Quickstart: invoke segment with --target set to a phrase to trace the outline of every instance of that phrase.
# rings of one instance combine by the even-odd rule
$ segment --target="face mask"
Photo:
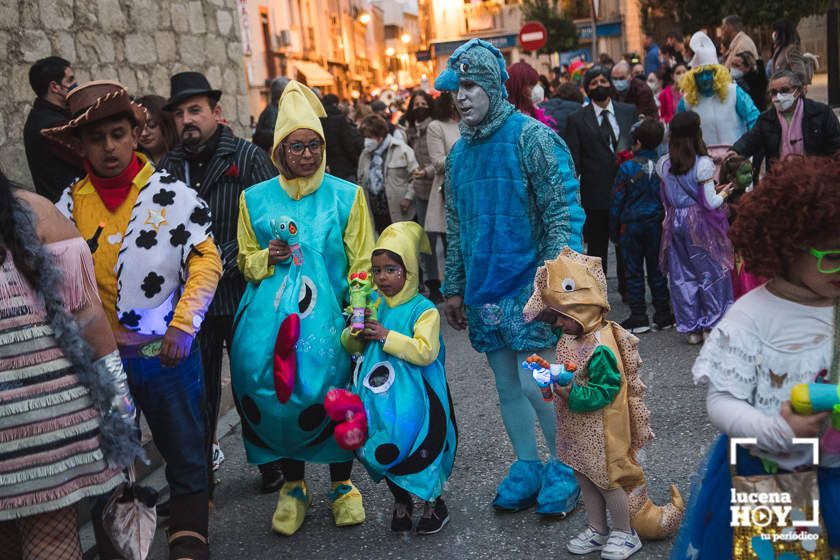
[[[375,150],[379,146],[379,142],[377,140],[370,138],[364,138],[364,150],[367,152],[371,152]]]
[[[780,93],[773,97],[772,101],[776,109],[780,112],[784,112],[790,109],[793,105],[796,100],[796,95],[794,91],[789,93],[785,94]]]
[[[544,99],[544,89],[541,84],[538,83],[533,87],[532,92],[532,101],[535,105],[541,103]]]
[[[606,100],[610,95],[610,88],[606,86],[599,86],[590,90],[589,91],[589,96],[593,101],[600,102]]]
[[[422,122],[430,116],[430,109],[425,107],[416,108],[412,111],[415,122]]]
[[[622,92],[629,90],[630,83],[628,79],[615,79],[614,82],[614,86],[617,91]]]
[[[656,91],[658,88],[658,82],[655,80],[648,80],[647,83],[648,87],[653,91]]]
[[[734,68],[729,71],[731,75],[734,80],[738,80],[742,78],[744,74],[742,70],[735,68]]]

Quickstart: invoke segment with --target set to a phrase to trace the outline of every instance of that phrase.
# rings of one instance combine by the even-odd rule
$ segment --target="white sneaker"
[[[701,331],[693,332],[687,335],[687,340],[688,344],[693,345],[701,344],[704,340]]]
[[[610,534],[607,542],[601,551],[601,558],[605,560],[625,560],[637,552],[643,547],[640,539],[634,530],[628,532],[617,530],[613,530]]]
[[[224,462],[225,458],[224,454],[219,446],[218,442],[214,442],[212,446],[212,461],[213,471],[217,471],[220,467],[222,462]]]
[[[608,535],[599,533],[589,525],[587,528],[572,539],[566,546],[567,550],[572,554],[583,555],[602,550],[608,539]]]

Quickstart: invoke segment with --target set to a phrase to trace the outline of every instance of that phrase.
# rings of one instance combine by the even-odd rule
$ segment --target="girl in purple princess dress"
[[[676,114],[670,124],[669,153],[661,158],[657,165],[657,171],[662,179],[662,201],[666,211],[660,253],[660,268],[668,275],[673,308],[678,331],[688,334],[688,344],[699,344],[722,317],[734,300],[730,272],[733,266],[733,249],[727,235],[728,223],[723,205],[733,187],[727,186],[716,192],[714,179],[715,165],[708,156],[703,142],[699,116],[691,111]]]

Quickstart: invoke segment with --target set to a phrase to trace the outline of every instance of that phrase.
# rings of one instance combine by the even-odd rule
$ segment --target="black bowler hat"
[[[171,95],[169,100],[163,109],[167,111],[172,111],[174,107],[189,98],[200,95],[206,95],[216,101],[218,101],[222,94],[221,90],[212,89],[206,77],[201,72],[195,72],[189,71],[179,73],[172,76],[170,80],[171,88]]]

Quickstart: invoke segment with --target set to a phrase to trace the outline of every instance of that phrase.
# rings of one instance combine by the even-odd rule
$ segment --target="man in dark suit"
[[[611,192],[618,167],[617,153],[631,148],[630,129],[638,117],[636,109],[633,105],[612,101],[611,96],[614,90],[609,70],[597,64],[585,73],[583,87],[592,102],[569,116],[566,128],[565,140],[572,154],[577,171],[580,175],[582,204],[587,215],[583,233],[589,255],[600,257],[606,274],[609,237],[609,212]]]
[[[164,109],[172,113],[182,143],[165,156],[158,165],[197,191],[211,209],[213,236],[222,251],[223,275],[203,323],[198,339],[205,373],[205,389],[208,407],[208,461],[213,468],[210,473],[211,498],[214,481],[212,473],[220,461],[222,452],[214,441],[221,398],[222,347],[230,349],[233,333],[233,318],[246,285],[236,263],[238,254],[237,231],[240,195],[246,188],[275,176],[277,172],[265,151],[245,140],[237,137],[228,126],[221,124],[220,90],[212,89],[205,76],[197,72],[182,72],[171,77],[171,96]],[[259,466],[262,474],[262,492],[275,492],[283,482],[279,462]]]

